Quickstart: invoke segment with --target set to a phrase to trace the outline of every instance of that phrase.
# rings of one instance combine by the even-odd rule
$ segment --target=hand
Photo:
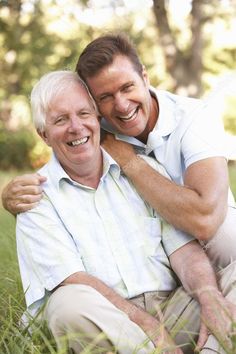
[[[205,299],[201,305],[201,317],[202,321],[196,350],[200,350],[204,345],[209,335],[209,334],[213,334],[224,348],[228,348],[230,350],[232,347],[231,337],[236,334],[232,332],[232,327],[233,323],[236,323],[236,306],[229,301],[218,291],[218,292],[212,294],[208,292],[207,299],[205,294]]]
[[[101,144],[104,149],[108,152],[119,165],[121,169],[134,158],[136,157],[136,154],[132,146],[132,145],[129,144],[125,142],[118,140],[115,139],[114,135],[110,133],[106,133],[103,139]]]
[[[129,316],[131,320],[140,326],[153,343],[156,349],[153,353],[160,354],[158,353],[173,354],[183,354],[183,351],[179,348],[177,348],[176,344],[173,340],[163,324],[163,323],[158,320],[145,311],[138,307],[134,306],[133,311],[129,312]],[[158,314],[159,318],[163,317],[159,308]]]
[[[152,341],[157,349],[154,353],[159,354],[159,353],[172,354],[183,354],[183,352],[181,348],[176,347],[176,345],[174,341],[172,339],[167,331],[164,327],[164,325],[160,325],[159,330],[159,334],[157,338]]]
[[[15,177],[8,185],[6,185],[2,193],[2,203],[5,209],[14,215],[21,212],[24,212],[33,208],[36,206],[42,197],[42,189],[41,184],[46,181],[46,177],[35,174],[27,174]]]

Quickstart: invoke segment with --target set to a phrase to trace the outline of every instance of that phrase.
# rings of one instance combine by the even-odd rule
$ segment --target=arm
[[[214,271],[207,257],[200,246],[196,241],[192,241],[171,254],[170,258],[170,262],[173,269],[178,276],[186,291],[199,302],[201,309],[201,315],[202,323],[198,343],[198,347],[201,348],[204,344],[209,334],[209,331],[224,343],[231,329],[232,321],[235,317],[236,311],[236,307],[224,297],[218,287]]]
[[[7,184],[3,190],[2,195],[2,203],[4,208],[14,215],[20,212],[24,212],[33,208],[36,206],[42,197],[42,191],[41,184],[46,181],[46,178],[37,174],[28,174],[24,175],[15,177],[12,181]]]
[[[175,349],[175,345],[168,333],[160,323],[153,317],[127,300],[118,295],[113,289],[106,285],[96,277],[87,273],[80,255],[79,250],[66,227],[63,223],[48,197],[44,196],[38,206],[26,213],[22,213],[17,216],[17,247],[19,262],[25,295],[29,306],[35,289],[38,291],[34,296],[38,296],[39,289],[43,297],[45,288],[51,292],[59,286],[74,283],[78,283],[91,286],[99,292],[118,308],[125,312],[133,322],[140,326],[158,348],[173,348],[165,354],[183,354],[180,349]],[[31,287],[29,285],[30,279]]]
[[[82,284],[91,286],[106,298],[114,305],[119,309],[125,313],[126,313],[130,320],[137,324],[148,336],[153,342],[155,346],[160,350],[165,350],[166,354],[170,353],[175,354],[182,354],[182,350],[178,348],[175,348],[175,344],[162,324],[155,318],[140,308],[136,306],[130,301],[125,299],[119,295],[111,288],[97,278],[88,274],[85,272],[76,272],[64,280],[60,285],[75,284]],[[167,352],[167,348],[172,348]]]
[[[111,134],[108,134],[103,144],[104,148],[110,153],[119,164],[123,171],[132,182],[145,200],[166,220],[177,228],[193,235],[200,240],[206,240],[211,238],[223,221],[226,214],[227,206],[228,182],[228,174],[227,163],[224,158],[217,157],[205,159],[190,165],[185,174],[184,179],[184,186],[178,185],[161,174],[156,171],[141,158],[136,155],[133,149],[129,144],[115,140]]]

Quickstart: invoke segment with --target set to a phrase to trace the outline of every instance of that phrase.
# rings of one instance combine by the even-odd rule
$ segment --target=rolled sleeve
[[[164,220],[162,220],[162,240],[163,246],[168,257],[174,252],[178,249],[190,242],[194,240],[194,237],[182,231],[175,228]]]

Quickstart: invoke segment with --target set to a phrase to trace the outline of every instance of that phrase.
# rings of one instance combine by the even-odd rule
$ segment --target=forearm
[[[198,347],[202,347],[208,338],[209,333],[212,333],[218,339],[220,343],[225,343],[226,346],[231,345],[230,336],[232,332],[232,323],[235,323],[236,315],[236,309],[235,305],[225,298],[221,290],[218,286],[213,269],[207,257],[197,242],[192,241],[192,242],[183,247],[175,252],[170,256],[171,264],[182,283],[186,291],[197,300],[200,306],[200,316],[203,324],[204,324],[203,328],[207,327],[207,331],[200,332],[198,343]]]
[[[144,199],[166,220],[175,227],[191,234],[198,239],[207,239],[213,236],[219,226],[223,221],[225,216],[224,211],[220,212],[216,207],[215,198],[213,202],[210,200],[214,198],[209,198],[204,195],[204,193],[199,192],[192,187],[178,185],[155,170],[150,166],[143,159],[138,156],[136,156],[128,163],[121,167],[126,176],[130,179]]]
[[[111,288],[98,279],[84,272],[78,272],[65,279],[61,285],[74,284],[72,283],[78,284],[76,283],[87,285],[92,287],[96,290],[107,299],[115,306],[122,311],[128,316],[130,320],[137,324],[148,336],[158,348],[164,348],[169,347],[173,348],[176,346],[172,340],[162,324],[155,318],[142,309],[133,304],[132,302],[122,297],[118,294]],[[183,353],[176,348],[176,352],[170,352],[173,353]]]
[[[170,256],[170,260],[172,268],[178,276],[183,286],[187,292],[191,294],[191,296],[195,297],[200,304],[205,300],[205,294],[211,292],[212,295],[214,293],[218,296],[220,292],[218,286],[216,276],[212,266],[208,258],[202,248],[197,241],[192,241],[175,252]]]
[[[137,307],[131,302],[122,297],[118,294],[111,288],[97,278],[90,275],[84,272],[78,272],[73,274],[69,277],[63,281],[64,282],[60,285],[72,284],[73,283],[78,284],[82,284],[87,285],[92,287],[96,290],[102,295],[106,298],[114,305],[122,311],[126,313],[130,319],[136,323],[136,319],[137,315],[142,310]]]

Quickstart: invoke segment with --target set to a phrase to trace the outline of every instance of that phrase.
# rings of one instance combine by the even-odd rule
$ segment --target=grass
[[[229,163],[229,171],[230,185],[233,193],[235,197],[236,200],[236,161]]]
[[[16,255],[15,232],[15,218],[5,211],[0,204],[0,354],[56,354],[55,344],[52,338],[46,329],[39,326],[35,330],[31,337],[26,330],[22,329],[19,325],[20,318],[25,308],[24,296],[22,288]],[[236,197],[236,163],[230,165],[230,178],[232,190]],[[10,178],[17,174],[17,170],[10,173],[0,173],[0,186],[5,185]]]
[[[52,353],[56,353],[56,350],[49,351],[50,346],[47,342],[51,340],[40,327],[36,330],[32,339],[26,331],[19,326],[19,322],[25,307],[24,296],[22,288],[16,255],[16,249],[14,233],[15,225],[15,218],[1,208],[0,210],[0,223],[1,227],[0,232],[0,353],[8,354],[18,354],[29,353],[33,354]]]

